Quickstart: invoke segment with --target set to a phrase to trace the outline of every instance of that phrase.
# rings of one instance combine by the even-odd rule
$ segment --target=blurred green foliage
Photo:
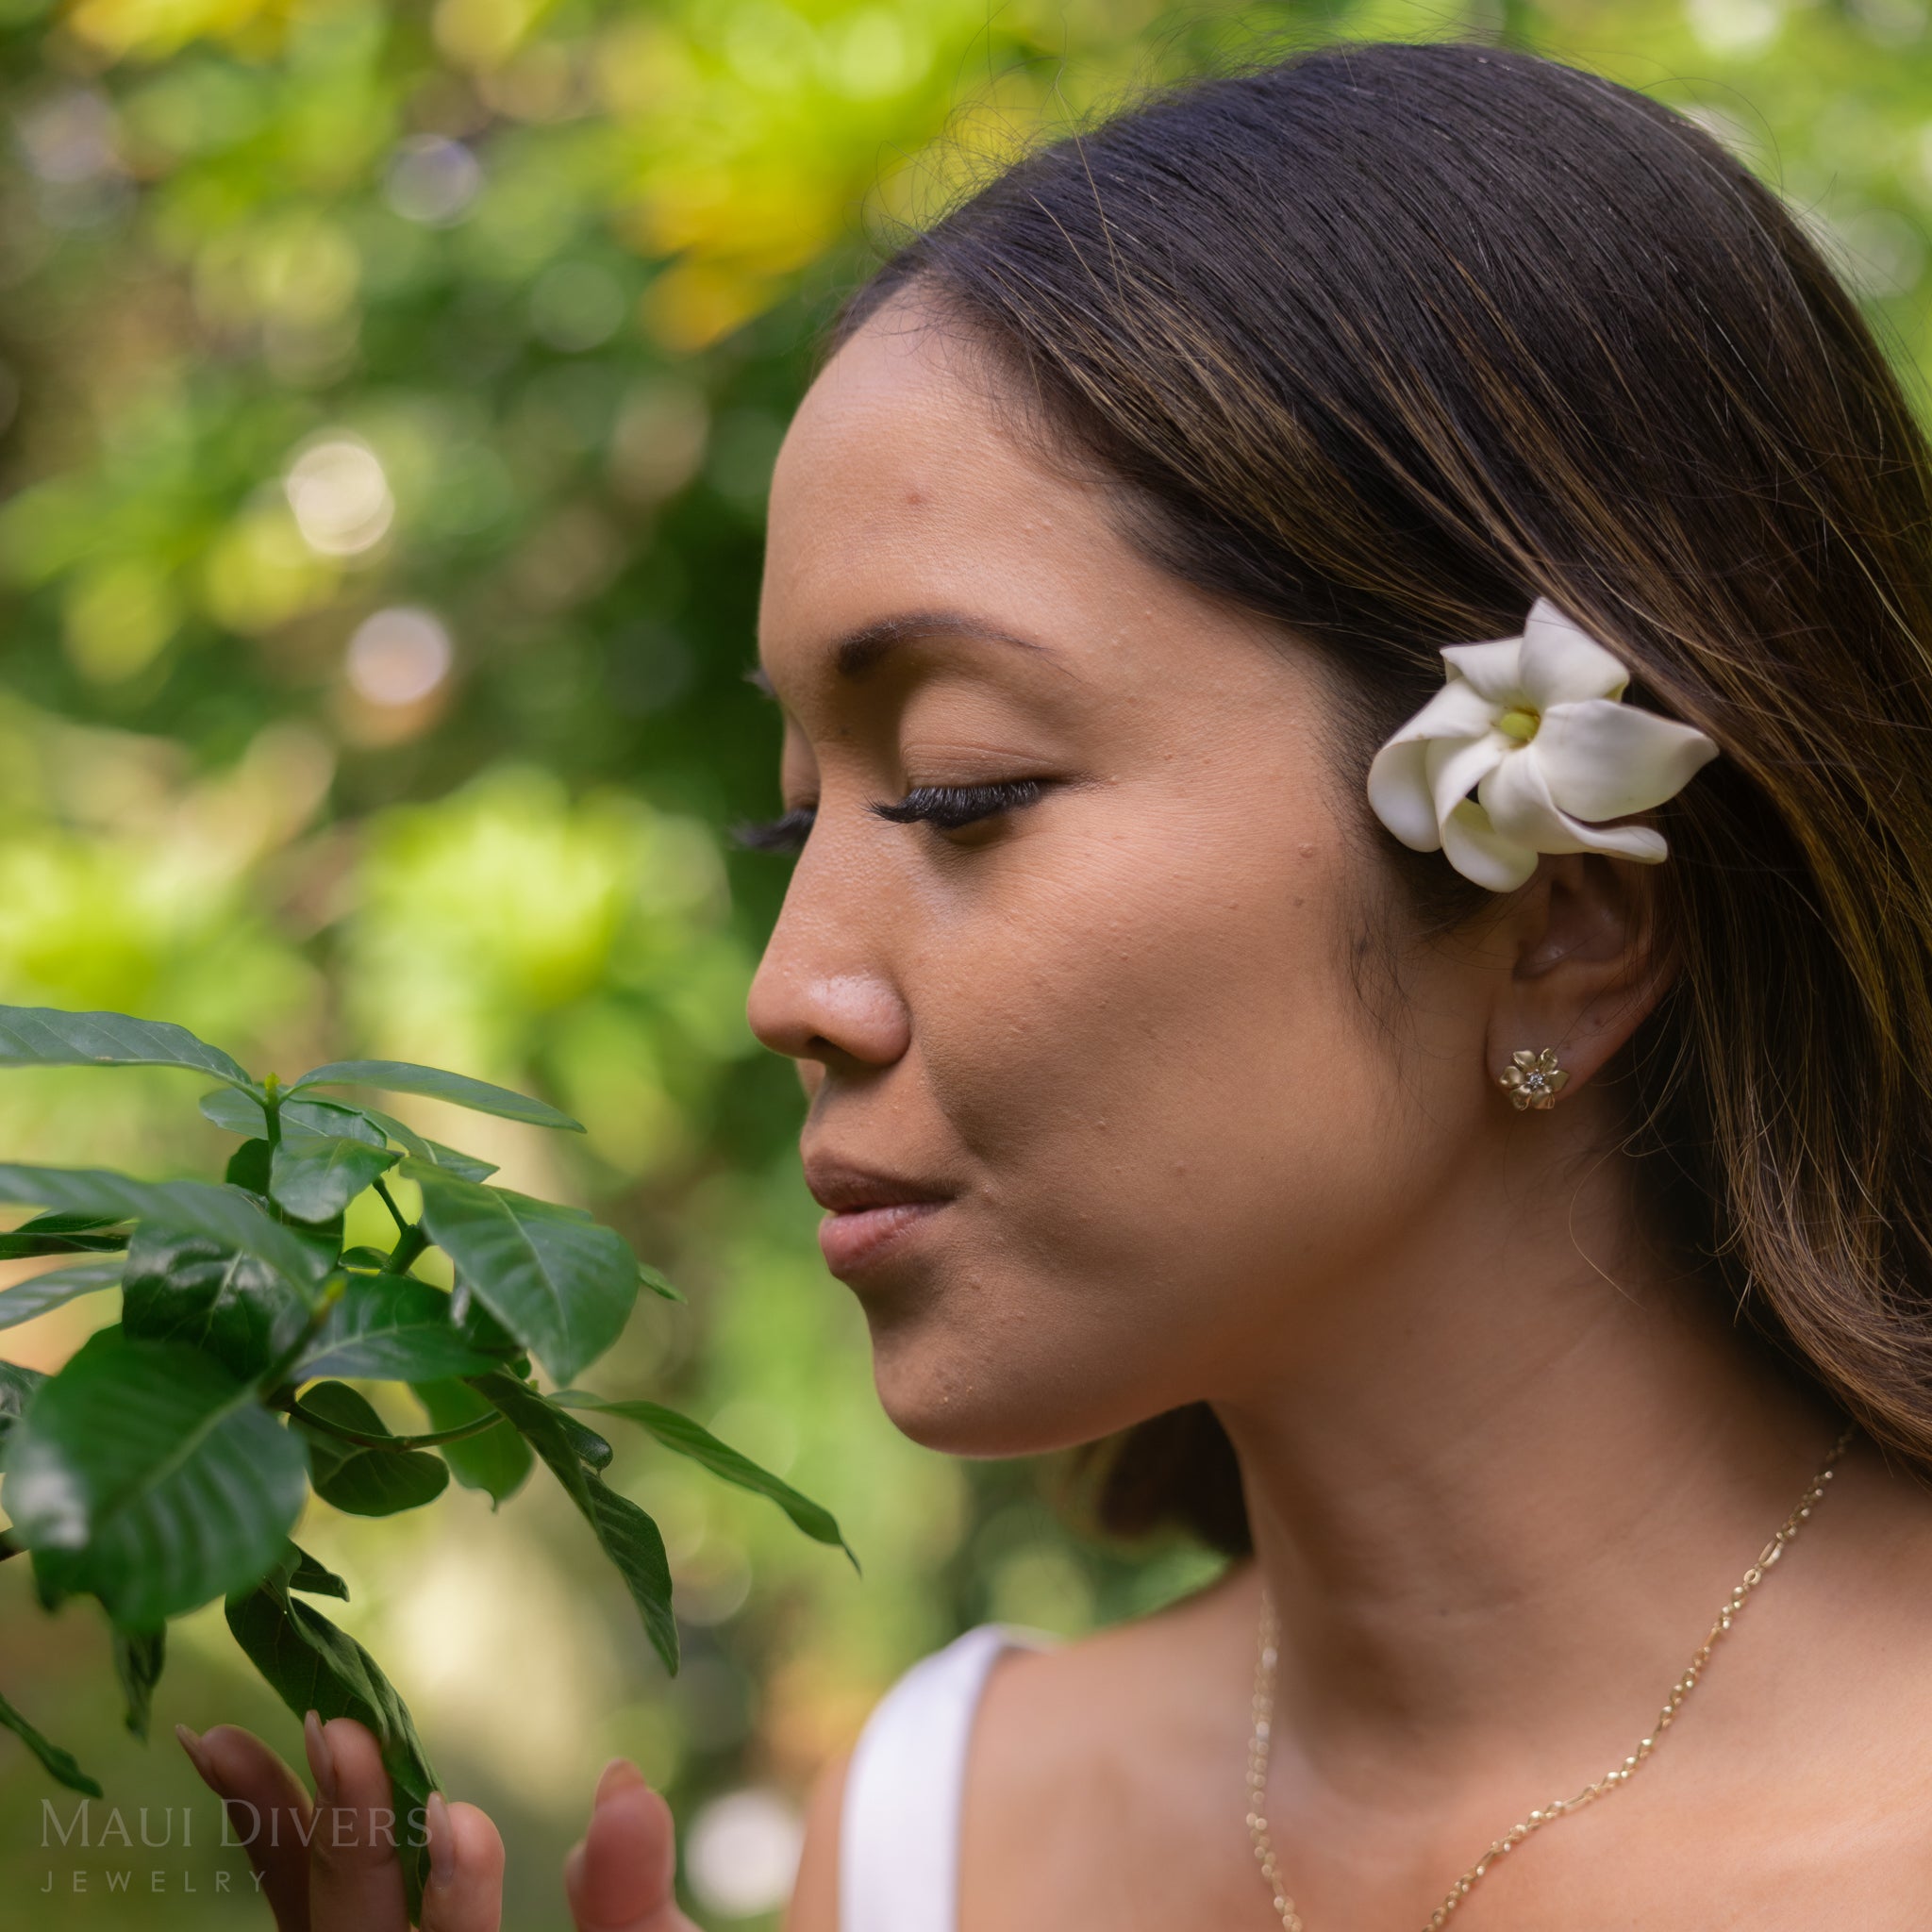
[[[1690,109],[1785,192],[1860,290],[1907,372],[1926,354],[1925,213],[1932,197],[1932,45],[1925,0],[1484,0],[1466,8],[1388,0],[1167,9],[1145,0],[0,0],[0,999],[170,1017],[284,1069],[348,1053],[427,1058],[549,1093],[592,1128],[574,1166],[513,1125],[481,1147],[513,1184],[592,1200],[694,1290],[690,1309],[658,1309],[609,1360],[606,1387],[670,1394],[838,1510],[868,1574],[823,1559],[756,1502],[655,1465],[636,1484],[671,1544],[691,1661],[668,1685],[608,1595],[577,1578],[570,1525],[532,1495],[479,1538],[455,1498],[435,1526],[327,1517],[303,1538],[357,1586],[349,1625],[382,1648],[456,1785],[499,1809],[514,1847],[509,1924],[560,1925],[554,1865],[605,1756],[632,1751],[678,1802],[693,1872],[704,1923],[756,1924],[759,1860],[783,1866],[785,1808],[898,1669],[968,1622],[995,1615],[1071,1631],[1155,1604],[1213,1567],[1182,1550],[1128,1560],[1059,1529],[1029,1468],[962,1468],[904,1443],[877,1413],[857,1310],[820,1269],[789,1150],[799,1112],[790,1074],[751,1047],[741,1002],[784,867],[727,849],[725,828],[773,807],[775,723],[750,689],[762,491],[828,307],[881,243],[1028,141],[1141,84],[1310,39],[1476,33],[1579,60]],[[0,1571],[8,1674],[127,1807],[193,1807],[192,1848],[42,1848],[40,1774],[0,1739],[0,1896],[27,1900],[34,1925],[238,1926],[264,1916],[216,1874],[242,1871],[183,1764],[119,1739],[92,1667],[103,1632],[32,1611],[21,1578]],[[158,1126],[171,1075],[17,1074],[0,1090],[0,1155],[185,1168],[208,1155]],[[256,1720],[293,1756],[292,1730],[191,1622],[159,1701],[162,1721]],[[56,1363],[98,1316],[82,1304],[15,1334],[25,1358]],[[464,1688],[495,1673],[518,1693],[493,1708]],[[423,1586],[385,1588],[402,1537]]]

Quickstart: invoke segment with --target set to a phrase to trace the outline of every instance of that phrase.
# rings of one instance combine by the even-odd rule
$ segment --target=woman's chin
[[[1088,1428],[1067,1409],[1064,1388],[1034,1379],[1024,1365],[950,1359],[902,1336],[882,1338],[874,1331],[874,1384],[882,1407],[893,1425],[909,1440],[936,1452],[974,1458],[1002,1458],[1051,1453],[1110,1432],[1136,1418],[1115,1423],[1096,1418]]]

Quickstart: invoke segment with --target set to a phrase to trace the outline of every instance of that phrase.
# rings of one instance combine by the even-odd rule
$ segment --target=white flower
[[[1529,878],[1540,853],[1598,852],[1655,864],[1668,856],[1662,834],[1648,826],[1600,823],[1651,808],[1675,794],[1718,747],[1695,727],[1621,704],[1629,675],[1620,660],[1543,597],[1537,598],[1520,637],[1444,647],[1446,685],[1382,746],[1368,772],[1368,794],[1378,819],[1404,843],[1419,851],[1443,850],[1457,872],[1493,891],[1510,891]]]

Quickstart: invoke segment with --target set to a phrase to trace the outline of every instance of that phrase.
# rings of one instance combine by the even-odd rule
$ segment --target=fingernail
[[[175,1733],[183,1750],[203,1780],[212,1786],[214,1782],[199,1736],[183,1724],[175,1724]]]
[[[426,1826],[433,1882],[440,1886],[448,1886],[452,1881],[456,1873],[457,1852],[452,1823],[446,1802],[441,1792],[432,1790],[426,1800]]]
[[[615,1757],[607,1764],[600,1775],[593,1798],[593,1804],[601,1803],[606,1796],[619,1790],[644,1785],[646,1781],[638,1767],[625,1757]]]
[[[305,1750],[319,1796],[325,1805],[334,1806],[338,1792],[336,1773],[329,1745],[317,1711],[312,1708],[306,1713],[304,1721],[304,1737]]]

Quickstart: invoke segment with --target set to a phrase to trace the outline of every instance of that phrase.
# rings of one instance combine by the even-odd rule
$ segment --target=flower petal
[[[1517,637],[1496,641],[1444,646],[1441,654],[1455,673],[1459,673],[1478,694],[1504,709],[1518,701],[1521,693],[1520,657],[1523,640]]]
[[[1627,686],[1629,674],[1620,660],[1548,599],[1540,596],[1531,608],[1522,641],[1519,672],[1521,688],[1540,713],[1560,704],[1594,698],[1616,699]]]
[[[1483,697],[1451,665],[1444,687],[1385,742],[1369,768],[1367,789],[1372,808],[1390,831],[1410,848],[1424,851],[1438,850],[1441,843],[1424,756],[1429,745],[1445,740],[1474,739],[1490,731],[1498,708]],[[1474,784],[1480,772],[1472,774],[1468,784]]]
[[[1488,730],[1506,707],[1485,697],[1452,666],[1447,667],[1447,682],[1390,739],[1389,743],[1418,739],[1474,738]]]
[[[1654,863],[1667,857],[1667,842],[1655,828],[1635,824],[1591,825],[1560,811],[1553,802],[1535,741],[1505,760],[1479,784],[1477,797],[1499,836],[1541,853],[1561,854],[1592,851]]]
[[[1518,750],[1517,741],[1495,730],[1486,730],[1480,738],[1460,741],[1444,739],[1432,740],[1425,748],[1424,768],[1435,815],[1440,824],[1503,758]]]
[[[1536,869],[1537,855],[1533,850],[1499,836],[1485,810],[1474,801],[1463,801],[1441,823],[1442,846],[1451,864],[1467,878],[1493,891],[1510,891],[1521,886]]]
[[[1693,726],[1617,702],[1597,699],[1556,706],[1545,714],[1535,740],[1535,755],[1554,803],[1560,811],[1589,821],[1610,819],[1651,808],[1675,794],[1718,750],[1714,741]]]
[[[1397,738],[1386,742],[1372,761],[1367,779],[1367,793],[1375,815],[1392,835],[1409,848],[1425,852],[1438,850],[1441,841],[1424,767],[1427,741]]]

